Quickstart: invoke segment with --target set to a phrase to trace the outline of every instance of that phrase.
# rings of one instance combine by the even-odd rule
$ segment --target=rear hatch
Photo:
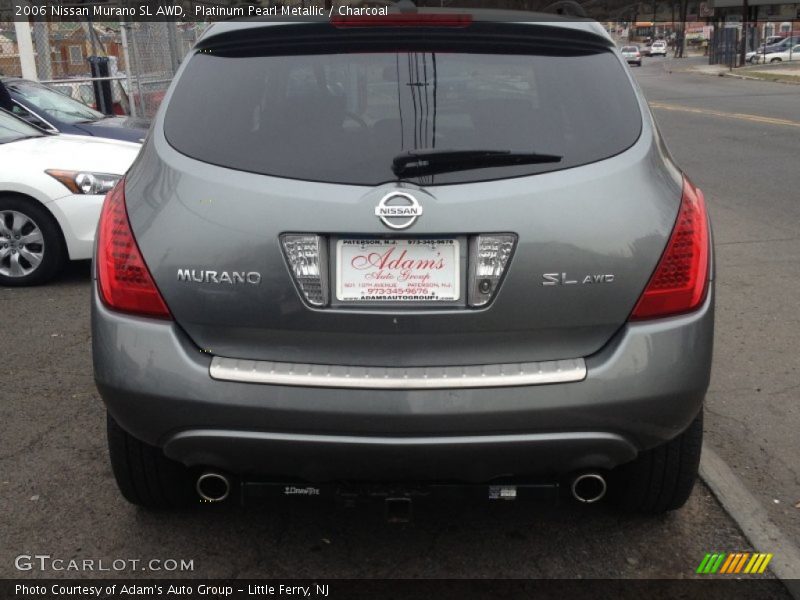
[[[670,165],[620,58],[607,38],[574,25],[455,22],[384,27],[338,27],[328,23],[228,28],[203,40],[178,75],[142,154],[127,178],[126,197],[132,226],[146,260],[176,321],[202,350],[219,356],[289,362],[391,366],[425,366],[506,363],[581,357],[597,352],[626,321],[665,248],[680,203],[681,179]]]

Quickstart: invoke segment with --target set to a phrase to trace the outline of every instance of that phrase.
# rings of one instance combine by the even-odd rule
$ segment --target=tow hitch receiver
[[[318,485],[303,483],[284,483],[253,481],[244,481],[242,485],[242,504],[255,505],[279,501],[306,502],[323,501],[338,502],[348,507],[371,502],[383,502],[387,521],[391,523],[407,523],[412,520],[414,505],[429,502],[444,501],[487,501],[498,502],[521,501],[544,501],[557,502],[559,495],[559,483],[493,484],[427,484],[423,485],[363,484],[330,484]]]

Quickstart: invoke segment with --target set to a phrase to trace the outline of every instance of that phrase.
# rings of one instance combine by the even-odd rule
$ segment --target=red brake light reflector
[[[697,309],[705,299],[708,286],[710,245],[708,219],[703,193],[684,177],[683,194],[678,216],[669,241],[657,267],[631,315],[631,319],[636,320],[658,318],[687,312]]]
[[[144,261],[131,229],[125,204],[124,178],[106,196],[101,213],[98,230],[97,253],[97,274],[99,291],[102,300],[111,309],[144,316],[170,319],[171,315],[158,290]]]

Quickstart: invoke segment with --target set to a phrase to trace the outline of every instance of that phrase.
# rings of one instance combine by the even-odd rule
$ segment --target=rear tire
[[[0,194],[0,286],[30,286],[46,283],[55,276],[63,264],[67,254],[59,225],[48,209],[35,200],[11,194]]]
[[[703,416],[702,411],[685,431],[671,441],[641,453],[635,460],[619,467],[611,473],[611,482],[609,487],[614,503],[625,511],[652,514],[659,514],[682,507],[690,496],[697,477],[703,438]]]
[[[108,443],[111,466],[120,492],[130,503],[150,509],[162,509],[186,507],[198,502],[190,469],[183,465],[166,457],[161,449],[142,442],[122,429],[112,416],[107,414],[107,429]]]

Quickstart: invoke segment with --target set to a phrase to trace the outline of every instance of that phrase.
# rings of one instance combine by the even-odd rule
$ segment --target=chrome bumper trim
[[[287,363],[214,357],[209,368],[211,378],[224,381],[302,387],[399,390],[423,389],[489,388],[539,385],[582,381],[586,377],[587,371],[583,358],[542,362],[463,366],[431,367],[370,367]]]

